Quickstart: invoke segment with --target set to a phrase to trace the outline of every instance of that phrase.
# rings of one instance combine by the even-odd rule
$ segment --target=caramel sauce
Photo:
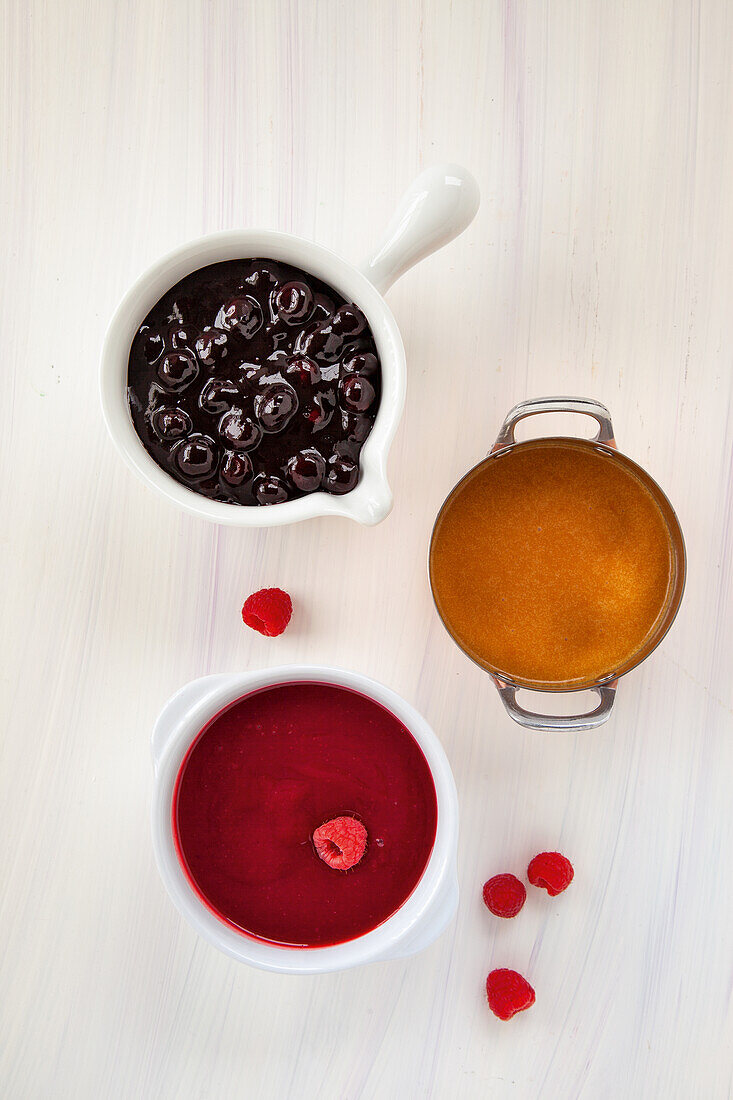
[[[673,580],[673,549],[669,530],[654,496],[622,462],[584,443],[562,438],[529,442],[485,462],[469,473],[449,497],[436,523],[430,554],[431,581],[438,611],[457,643],[480,664],[520,681],[551,684],[598,680],[616,671],[642,648],[666,607]]]

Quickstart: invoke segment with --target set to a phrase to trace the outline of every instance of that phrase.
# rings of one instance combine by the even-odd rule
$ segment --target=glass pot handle
[[[495,684],[509,716],[519,724],[526,728],[539,731],[564,732],[578,732],[596,728],[608,720],[613,707],[618,680],[614,679],[605,684],[589,688],[599,696],[599,703],[593,710],[577,715],[566,716],[546,715],[525,709],[517,701],[517,687],[492,675]]]
[[[593,417],[599,425],[599,430],[593,441],[615,448],[616,444],[609,410],[601,403],[592,399],[565,397],[550,397],[528,400],[517,404],[508,414],[492,448],[491,453],[516,443],[515,428],[520,421],[533,415],[552,412],[579,413]]]

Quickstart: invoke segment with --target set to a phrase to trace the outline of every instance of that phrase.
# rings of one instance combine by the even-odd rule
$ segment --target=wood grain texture
[[[733,7],[725,0],[452,0],[97,1],[7,0],[2,7],[2,381],[2,685],[0,895],[0,1093],[9,1098],[328,1098],[721,1098],[733,1095],[733,798],[732,586],[733,338]],[[407,275],[389,296],[409,354],[408,407],[389,462],[397,507],[372,531],[334,519],[260,533],[213,528],[162,504],[123,468],[101,426],[96,377],[104,328],[119,298],[140,271],[175,244],[214,228],[267,225],[311,237],[358,261],[370,248],[404,187],[422,166],[451,158],[475,172],[484,198],[476,223],[460,240]],[[418,958],[315,979],[274,976],[239,967],[196,938],[168,901],[153,865],[148,824],[151,783],[148,731],[164,699],[186,680],[204,673],[307,660],[351,666],[388,683],[424,712],[442,739],[455,771],[462,811],[459,917],[442,939]],[[557,392],[594,396],[610,406],[620,446],[654,475],[676,505],[689,546],[689,585],[678,621],[659,652],[622,682],[612,722],[596,734],[538,738],[509,722],[488,679],[455,649],[432,610],[424,566],[431,523],[447,490],[485,451],[514,401]],[[521,869],[535,851],[557,846],[575,861],[576,881],[554,901],[532,891],[520,919],[500,924],[482,909],[479,886],[491,872]],[[275,583],[291,591],[298,607],[290,631],[274,642],[243,630],[238,609],[249,590]],[[492,1018],[482,997],[485,973],[502,964],[523,970],[537,989],[536,1007],[505,1026]]]

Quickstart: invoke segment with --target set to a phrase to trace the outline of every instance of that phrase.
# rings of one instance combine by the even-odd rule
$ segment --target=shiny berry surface
[[[317,364],[311,359],[304,355],[289,357],[284,368],[284,374],[287,381],[297,389],[309,389],[315,387],[321,380],[321,371]]]
[[[302,324],[311,316],[314,306],[313,294],[306,283],[298,281],[292,281],[281,286],[274,296],[275,309],[279,318],[287,324]]]
[[[321,435],[330,424],[336,407],[335,393],[327,388],[322,388],[310,394],[302,409],[302,414],[309,424],[312,434],[318,437],[319,443],[321,439],[326,437]],[[329,438],[332,433],[328,432]]]
[[[357,463],[348,458],[335,455],[328,460],[327,471],[323,486],[326,491],[337,495],[341,495],[351,491],[357,485],[359,474],[359,468]]]
[[[152,426],[159,438],[166,441],[174,441],[183,437],[190,433],[192,429],[192,422],[190,416],[183,409],[160,406],[152,415]]]
[[[286,426],[297,410],[298,406],[298,400],[294,389],[288,383],[272,383],[254,397],[254,413],[264,432],[277,433],[283,431]]]
[[[262,438],[262,429],[240,409],[233,409],[223,415],[219,423],[219,432],[225,444],[233,449],[248,451],[256,447]]]
[[[266,259],[221,262],[192,273],[169,290],[148,314],[132,342],[128,367],[128,404],[134,427],[151,456],[167,473],[196,493],[234,505],[269,506],[315,492],[348,493],[359,483],[359,453],[374,424],[381,398],[381,371],[374,338],[362,311],[320,280],[293,266]]]
[[[223,414],[242,402],[243,393],[233,382],[223,379],[209,379],[205,384],[199,395],[198,404],[202,411],[210,415]]]
[[[292,457],[287,464],[288,474],[293,485],[305,493],[313,492],[320,488],[326,471],[326,462],[321,453],[316,448],[305,448]]]
[[[143,326],[138,334],[138,339],[141,341],[142,353],[145,359],[149,364],[153,364],[159,359],[163,352],[165,346],[163,338],[160,333],[153,331],[147,326]]]
[[[333,330],[332,326],[327,324],[313,326],[309,331],[304,331],[296,344],[296,350],[314,358],[326,364],[334,363],[339,359],[343,346],[343,337]]]
[[[242,486],[246,481],[252,477],[252,462],[246,453],[242,452],[226,451],[221,461],[220,470],[221,477],[227,486],[235,488]]]
[[[367,378],[358,374],[351,374],[341,380],[339,384],[339,396],[342,407],[351,412],[366,412],[372,405],[377,397],[373,386]]]
[[[341,371],[345,374],[359,374],[366,377],[370,377],[379,373],[379,362],[376,355],[372,353],[366,353],[348,356],[343,362]]]
[[[186,327],[173,323],[169,331],[167,342],[169,346],[177,350],[184,349],[188,349],[192,342],[190,333]]]
[[[215,469],[217,458],[217,448],[213,439],[198,433],[194,433],[186,439],[180,442],[174,449],[175,462],[182,473],[189,478],[196,479],[208,476]]]
[[[203,365],[210,369],[221,363],[228,353],[228,337],[226,332],[213,326],[206,326],[196,339],[195,344],[195,351],[198,358]]]
[[[262,505],[271,505],[284,502],[289,498],[287,487],[282,478],[272,475],[259,474],[254,478],[253,493],[258,503]]]
[[[342,412],[342,426],[345,439],[351,443],[362,445],[370,433],[373,421],[370,417],[356,413]]]
[[[230,302],[222,306],[217,315],[216,322],[216,327],[229,332],[236,332],[249,341],[258,332],[263,322],[263,312],[260,303],[251,296],[234,297]]]
[[[352,303],[346,303],[337,310],[331,321],[332,330],[343,337],[352,337],[360,335],[367,326],[366,318],[360,309]]]
[[[165,389],[174,392],[181,392],[189,386],[197,377],[199,370],[197,362],[190,353],[171,351],[160,360],[157,366],[157,374]]]

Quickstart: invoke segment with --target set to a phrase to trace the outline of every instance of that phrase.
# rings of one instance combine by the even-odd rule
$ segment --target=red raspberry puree
[[[290,946],[326,946],[350,940],[377,927],[399,908],[418,884],[433,848],[437,819],[436,793],[429,767],[414,737],[396,717],[375,701],[349,689],[321,683],[299,682],[262,689],[239,700],[217,715],[202,731],[184,759],[176,781],[173,804],[173,830],[180,860],[200,898],[225,922],[257,938]],[[361,819],[369,835],[364,856],[348,871],[335,870],[317,856],[312,839],[315,828],[343,814]]]

